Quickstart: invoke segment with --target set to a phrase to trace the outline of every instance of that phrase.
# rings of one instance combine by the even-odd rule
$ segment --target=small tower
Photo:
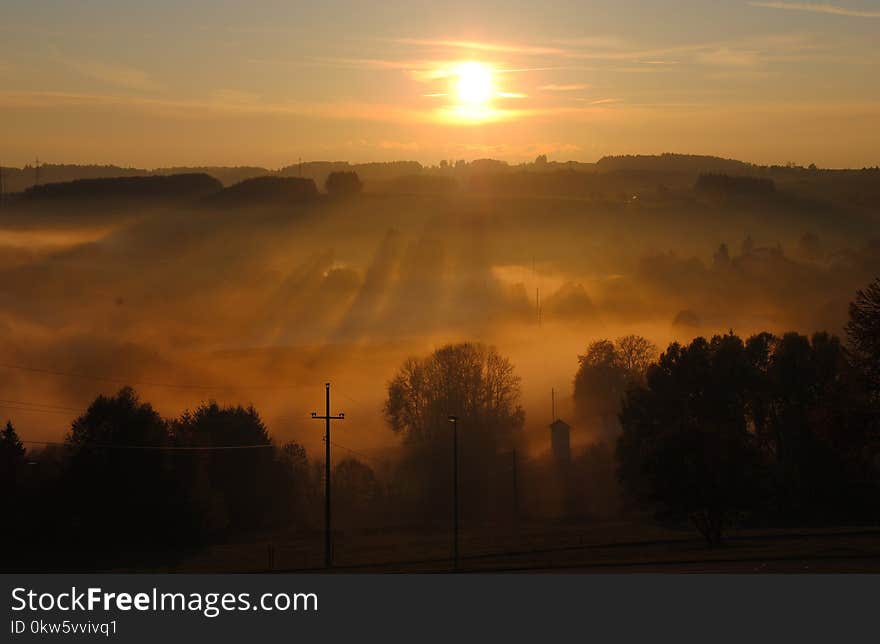
[[[571,426],[556,415],[555,400],[555,389],[551,391],[552,400],[552,410],[553,422],[549,425],[551,441],[551,449],[554,462],[561,468],[568,467],[571,458],[570,443],[570,434]]]
[[[551,436],[551,444],[554,461],[561,467],[567,467],[570,461],[570,425],[561,419],[557,419],[550,424]]]

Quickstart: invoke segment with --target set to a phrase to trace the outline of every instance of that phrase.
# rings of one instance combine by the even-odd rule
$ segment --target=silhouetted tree
[[[771,460],[774,487],[773,498],[781,516],[794,520],[854,520],[863,512],[872,488],[870,467],[865,450],[870,445],[869,412],[865,390],[838,339],[823,333],[815,334],[811,340],[797,333],[789,333],[773,341],[766,367],[766,380],[762,389],[752,393],[760,394],[763,408],[754,423],[755,433]]]
[[[585,354],[578,356],[579,367],[574,380],[574,401],[578,416],[601,433],[608,435],[616,432],[621,400],[627,389],[643,380],[647,367],[656,354],[656,347],[644,337],[629,335],[612,342],[608,340],[600,340],[590,344]]]
[[[311,525],[319,518],[323,500],[323,488],[321,488],[320,472],[313,476],[314,471],[309,462],[305,448],[296,442],[291,441],[283,445],[276,453],[277,480],[273,482],[272,496],[277,500],[276,512],[283,523],[294,523],[300,526]]]
[[[372,469],[367,465],[356,459],[347,458],[343,460],[334,467],[332,480],[333,492],[333,498],[336,505],[336,513],[340,518],[341,525],[347,526],[356,525],[370,519],[375,510],[381,492],[379,483]]]
[[[25,463],[25,449],[18,436],[11,421],[7,421],[5,428],[0,436],[0,506],[5,516],[12,516],[12,509],[17,503],[18,490],[17,483],[22,467]]]
[[[167,424],[149,404],[141,402],[133,388],[125,387],[114,396],[98,396],[81,416],[74,421],[66,441],[70,454],[70,466],[66,480],[71,510],[72,539],[87,539],[88,547],[100,549],[104,543],[158,546],[187,536],[181,521],[185,514],[179,485],[164,448],[171,444]]]
[[[308,463],[307,453],[304,447],[298,443],[291,441],[283,445],[279,451],[278,458],[285,463],[287,467],[293,471],[299,472],[307,469]]]
[[[632,496],[673,514],[689,515],[711,543],[716,542],[726,518],[737,510],[752,510],[774,522],[815,522],[836,524],[874,520],[878,490],[876,412],[870,405],[864,382],[837,338],[821,332],[810,338],[792,332],[778,338],[766,332],[750,337],[745,344],[733,334],[706,341],[699,338],[686,347],[673,344],[649,370],[646,385],[628,392],[621,416],[624,431],[618,445],[621,481]]]
[[[618,362],[625,374],[628,385],[641,383],[644,379],[648,367],[655,358],[657,353],[657,347],[644,337],[636,335],[628,335],[617,339],[615,346]]]
[[[490,493],[487,484],[487,463],[496,456],[500,448],[507,449],[518,441],[524,421],[524,412],[519,404],[520,380],[509,360],[490,347],[472,343],[446,345],[425,358],[409,358],[388,386],[388,397],[385,404],[385,416],[392,430],[403,436],[408,449],[407,456],[402,462],[399,479],[420,507],[435,514],[445,512],[444,505],[450,498],[452,451],[452,429],[448,420],[449,415],[458,415],[461,489],[468,490],[469,504],[462,507],[463,514],[476,514],[485,509]]]
[[[352,171],[337,171],[329,174],[325,182],[325,188],[330,195],[343,197],[360,193],[363,187],[362,183],[356,172]]]
[[[509,360],[498,353],[494,348],[472,343],[463,343],[442,347],[426,358],[409,358],[388,386],[388,396],[385,406],[385,415],[393,431],[402,434],[407,441],[430,441],[449,434],[448,415],[457,415],[474,431],[494,435],[500,432],[508,433],[521,429],[525,415],[519,404],[520,380]]]
[[[231,530],[250,529],[265,524],[272,518],[268,511],[272,498],[265,492],[271,489],[273,470],[274,452],[268,432],[257,411],[251,406],[221,406],[211,401],[203,404],[193,411],[186,411],[172,424],[177,445],[185,446],[222,448],[191,456],[193,481],[191,485],[199,494],[201,504],[211,512],[211,528],[225,527]]]
[[[634,498],[653,507],[661,515],[688,517],[710,545],[718,545],[725,524],[734,512],[754,508],[761,478],[759,453],[748,427],[743,391],[747,388],[751,372],[747,353],[741,340],[733,335],[714,337],[710,343],[699,337],[688,346],[672,344],[649,369],[645,386],[628,390],[620,416],[623,430],[617,446],[620,479],[624,489]]]
[[[595,519],[612,519],[618,516],[621,508],[620,487],[617,477],[617,465],[614,446],[603,440],[592,444],[573,458],[570,470],[573,490],[572,497],[572,510],[576,513],[585,515]]]
[[[853,352],[868,379],[875,394],[880,393],[880,278],[876,278],[873,282],[864,289],[857,292],[855,300],[849,305],[849,320],[846,326],[846,334]]]
[[[0,437],[0,464],[2,464],[4,473],[10,473],[23,463],[26,451],[15,430],[11,421],[7,421],[4,429]]]

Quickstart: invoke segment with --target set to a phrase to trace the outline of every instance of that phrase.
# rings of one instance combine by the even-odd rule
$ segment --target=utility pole
[[[518,533],[519,527],[519,496],[517,464],[517,452],[516,448],[513,448],[512,453],[512,470],[513,504],[513,516],[515,529]]]
[[[459,502],[458,449],[458,416],[451,415],[447,418],[453,426],[453,564],[454,570],[458,570],[459,564]]]
[[[328,381],[325,385],[325,416],[319,416],[316,411],[311,414],[312,419],[326,420],[325,431],[325,546],[325,567],[329,570],[332,566],[332,535],[331,512],[331,420],[344,420],[343,412],[333,417],[330,413],[330,384]]]

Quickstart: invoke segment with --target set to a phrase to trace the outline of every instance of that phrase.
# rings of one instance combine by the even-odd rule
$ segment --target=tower
[[[556,416],[555,395],[555,390],[551,390],[552,404],[552,412],[553,420],[549,426],[550,430],[551,448],[553,459],[557,466],[561,468],[567,468],[571,460],[570,439],[570,434],[571,426],[561,419]]]

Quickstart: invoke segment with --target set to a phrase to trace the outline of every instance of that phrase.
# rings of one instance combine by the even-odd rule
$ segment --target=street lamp
[[[449,415],[448,420],[453,426],[453,559],[454,569],[457,570],[459,561],[459,515],[458,454],[458,440],[457,429],[459,420],[457,416]]]

